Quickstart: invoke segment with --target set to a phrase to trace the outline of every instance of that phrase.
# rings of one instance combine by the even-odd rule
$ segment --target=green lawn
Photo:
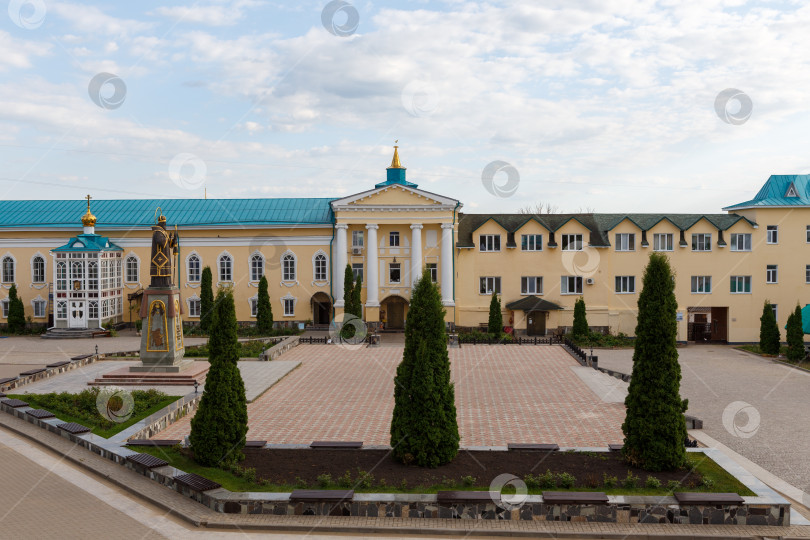
[[[759,345],[753,344],[755,345],[741,345],[736,347],[736,348],[768,358],[777,358],[773,355],[764,353],[760,350]],[[795,363],[789,362],[786,358],[788,347],[783,344],[780,348],[780,354],[782,357],[777,359],[779,360],[806,369],[810,369],[810,362],[806,361]]]
[[[240,350],[239,358],[258,358],[261,353],[266,349],[270,348],[275,345],[271,342],[256,341],[238,342]],[[203,345],[186,347],[184,356],[187,358],[209,358],[209,352],[208,343]]]
[[[161,410],[177,400],[179,396],[169,396],[153,390],[144,391],[138,390],[132,392],[134,400],[134,411],[131,417],[125,421],[119,423],[106,419],[98,410],[96,404],[98,388],[92,388],[77,394],[62,393],[40,394],[14,394],[7,397],[20,399],[28,403],[32,407],[48,410],[53,413],[61,420],[78,423],[90,428],[94,434],[108,438],[131,426],[144,418]]]
[[[435,493],[440,490],[489,490],[489,485],[476,485],[473,479],[452,481],[447,478],[443,483],[427,487],[419,486],[400,486],[380,485],[371,478],[361,479],[361,472],[350,477],[334,478],[317,485],[309,485],[304,481],[293,484],[277,484],[254,481],[250,470],[241,476],[222,469],[200,466],[176,447],[128,447],[137,452],[150,454],[166,460],[171,465],[185,472],[199,475],[221,484],[224,488],[234,492],[254,491],[259,492],[288,492],[294,489],[328,489],[351,488],[358,492],[375,493]],[[707,456],[695,456],[690,453],[688,458],[690,467],[703,476],[704,480],[711,488],[704,485],[693,489],[679,487],[674,491],[715,492],[733,492],[745,496],[756,495]],[[567,489],[560,487],[546,488],[532,487],[528,489],[529,494],[540,494],[544,491],[602,491],[610,495],[666,495],[672,493],[664,486],[657,488],[637,487],[633,488],[597,486],[592,488]]]

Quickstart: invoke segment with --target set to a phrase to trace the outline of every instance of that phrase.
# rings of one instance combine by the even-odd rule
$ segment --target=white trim
[[[325,251],[319,248],[313,255],[311,260],[312,262],[312,273],[313,279],[312,284],[316,286],[325,286],[329,281],[329,272],[330,264],[329,257]],[[316,263],[315,265],[316,257],[323,254],[326,262],[326,280],[317,280],[316,277]]]
[[[193,246],[194,248],[236,246],[242,247],[287,246],[313,246],[328,247],[332,236],[317,235],[319,236],[283,236],[252,238],[238,237],[184,237],[183,242],[185,246]],[[36,248],[50,250],[62,246],[70,240],[72,236],[62,237],[44,237],[28,239],[3,239],[3,245],[10,248]],[[147,238],[126,237],[116,238],[110,237],[110,242],[122,248],[151,247],[151,237]],[[9,231],[10,229],[0,227],[0,231]],[[300,228],[298,227],[290,226],[286,228]],[[216,229],[216,227],[209,227],[209,229]]]
[[[9,288],[13,284],[17,284],[18,271],[18,267],[16,257],[10,252],[6,252],[4,255],[0,256],[0,282],[4,287]],[[7,256],[8,257],[11,258],[13,263],[12,270],[14,275],[12,281],[5,281],[4,278],[2,265]]]
[[[255,301],[256,303],[257,310],[258,312],[258,294],[248,298],[247,300],[251,318],[256,318],[257,316],[257,312],[255,314],[253,311],[253,307],[252,302]]]
[[[295,310],[297,303],[298,299],[289,293],[284,296],[279,298],[281,305],[281,313],[282,317],[295,317]],[[285,300],[293,300],[293,313],[289,315],[286,314],[285,309]]]
[[[123,258],[123,271],[122,282],[126,284],[137,284],[140,288],[140,276],[142,267],[140,257],[133,251],[129,251]],[[131,256],[136,259],[138,266],[138,279],[134,281],[127,280],[127,262]]]
[[[451,198],[442,196],[414,188],[398,184],[393,184],[369,190],[336,200],[332,201],[330,204],[335,211],[340,210],[368,210],[375,207],[370,205],[362,205],[348,206],[351,204],[371,197],[377,194],[392,190],[400,189],[404,192],[416,195],[419,197],[439,204],[430,206],[414,205],[395,205],[396,209],[415,208],[422,210],[429,208],[434,209],[450,210],[454,209],[459,201]],[[376,207],[390,209],[392,205],[381,205]]]
[[[286,286],[290,287],[294,285],[298,285],[299,266],[296,254],[291,250],[289,249],[280,255],[279,259],[281,271],[281,280],[280,284]],[[285,271],[284,266],[284,260],[287,255],[291,255],[293,259],[294,267],[294,275],[293,279],[284,279],[284,275]]]
[[[201,282],[203,267],[203,258],[196,250],[192,250],[185,258],[185,282],[187,287],[197,287]],[[189,278],[189,261],[192,256],[196,256],[199,261],[199,269],[200,279],[197,281],[191,281]]]
[[[233,280],[235,272],[235,258],[229,251],[225,250],[218,255],[216,259],[217,281],[217,287],[221,287],[223,285],[231,285],[235,282]],[[221,280],[221,271],[220,267],[222,256],[229,256],[231,263],[231,271],[230,280]]]
[[[46,299],[44,299],[38,294],[35,298],[31,299],[30,302],[32,309],[32,318],[47,318],[47,311],[48,303]],[[35,302],[45,302],[44,314],[41,316],[36,316],[35,311]]]
[[[260,250],[256,249],[253,252],[249,254],[247,259],[248,265],[248,286],[257,286],[262,276],[266,275],[266,267],[267,261],[265,256]],[[252,274],[252,258],[257,255],[261,257],[262,263],[261,274],[258,279],[254,280]]]
[[[191,309],[190,305],[192,300],[200,302],[201,298],[195,294],[185,299],[186,300],[188,317],[193,318],[198,318],[201,316],[197,315],[192,315],[191,313]]]
[[[39,285],[44,286],[48,284],[47,275],[47,259],[41,252],[37,251],[31,256],[29,261],[31,276],[31,288]],[[37,257],[42,258],[44,267],[43,270],[43,281],[39,282],[34,282],[34,259]]]

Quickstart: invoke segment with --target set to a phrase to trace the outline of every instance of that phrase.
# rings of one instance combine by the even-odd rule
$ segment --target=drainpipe
[[[457,305],[455,305],[455,256],[453,256],[453,280],[452,278],[453,285],[454,319],[454,325],[457,325]],[[460,201],[457,201],[457,203],[453,210],[453,224],[455,227],[456,221],[456,217],[457,209],[460,205]],[[451,230],[451,234],[452,250],[455,251],[455,239],[454,226]]]

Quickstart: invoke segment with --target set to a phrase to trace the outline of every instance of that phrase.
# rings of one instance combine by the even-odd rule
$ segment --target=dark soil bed
[[[628,471],[639,478],[639,484],[643,485],[648,476],[655,476],[665,487],[670,480],[678,481],[683,487],[698,487],[701,483],[702,475],[685,469],[681,471],[653,473],[629,466],[622,458],[619,452],[602,453],[586,452],[543,452],[519,450],[507,451],[461,451],[451,463],[432,469],[404,465],[395,461],[387,450],[299,449],[257,449],[245,448],[245,459],[239,466],[256,469],[256,479],[266,479],[273,483],[281,484],[308,483],[316,486],[320,475],[329,474],[335,480],[348,473],[356,479],[359,471],[371,473],[375,484],[382,482],[390,486],[400,485],[405,481],[409,487],[456,483],[460,483],[464,477],[474,477],[474,485],[488,485],[496,476],[506,473],[522,478],[528,475],[538,476],[549,470],[555,474],[568,473],[576,477],[576,487],[595,488],[603,485],[604,475],[615,477],[621,482],[628,476]]]

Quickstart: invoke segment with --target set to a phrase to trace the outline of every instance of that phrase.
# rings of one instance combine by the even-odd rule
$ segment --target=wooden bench
[[[437,491],[437,503],[444,504],[469,503],[478,503],[497,502],[501,497],[500,492],[494,491]]]
[[[72,434],[80,434],[87,433],[91,432],[91,428],[82,425],[77,423],[71,422],[67,422],[56,425],[58,428]]]
[[[140,453],[132,455],[126,457],[127,461],[138,465],[144,468],[151,469],[168,465],[167,461],[149,454]]]
[[[173,477],[173,479],[178,485],[185,486],[191,489],[201,492],[219,488],[221,485],[204,477],[191,473],[187,473]]]
[[[85,359],[90,357],[94,355],[92,354],[83,354],[85,355],[80,355],[72,357],[71,356],[71,361],[76,361]]]
[[[334,502],[351,501],[354,495],[354,490],[314,490],[296,489],[291,493],[290,498],[291,501],[313,501]]]
[[[682,492],[675,492],[674,495],[679,504],[684,505],[738,505],[744,503],[744,499],[739,495],[735,493],[704,493]]]
[[[104,330],[106,331],[95,331],[91,333],[92,338],[99,337],[109,337],[110,335],[110,331],[108,330]]]
[[[23,376],[28,376],[43,372],[45,371],[45,368],[37,368],[22,372],[18,375]]]
[[[623,443],[620,443],[616,444],[609,444],[607,448],[611,451],[622,451],[623,447]]]
[[[310,448],[342,449],[360,449],[363,445],[363,441],[314,441],[310,444]]]
[[[590,504],[608,504],[608,496],[603,492],[568,492],[546,491],[542,493],[544,504],[558,504],[567,505]]]
[[[266,446],[267,442],[266,440],[255,440],[251,441],[246,441],[245,446],[247,448],[263,448]]]
[[[524,443],[507,443],[507,450],[520,450],[543,451],[558,451],[560,447],[556,444],[546,444]]]
[[[47,368],[54,368],[59,367],[70,364],[71,362],[67,360],[57,362],[46,365]]]

